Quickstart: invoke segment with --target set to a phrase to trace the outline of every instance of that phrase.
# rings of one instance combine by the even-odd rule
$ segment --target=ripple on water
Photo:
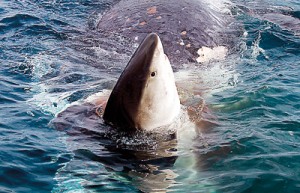
[[[7,16],[4,18],[0,20],[0,23],[4,23],[11,26],[12,27],[20,27],[24,25],[30,25],[35,23],[39,23],[43,21],[37,17],[36,17],[32,15],[27,14],[23,14],[19,13],[12,16]]]

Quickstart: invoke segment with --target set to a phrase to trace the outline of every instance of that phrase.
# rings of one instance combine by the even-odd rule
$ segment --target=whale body
[[[221,13],[209,6],[209,1],[203,0],[170,0],[166,1],[154,0],[122,0],[105,13],[100,20],[97,26],[98,30],[105,34],[109,34],[114,33],[130,39],[139,44],[148,34],[153,32],[159,34],[165,48],[165,52],[168,56],[173,67],[174,68],[180,67],[184,64],[192,62],[196,62],[199,55],[199,50],[203,47],[214,48],[212,47],[223,46],[230,48],[234,43],[234,37],[236,34],[231,33],[233,20],[231,15],[226,13]]]

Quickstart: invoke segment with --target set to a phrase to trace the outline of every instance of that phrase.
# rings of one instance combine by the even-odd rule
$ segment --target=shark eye
[[[155,77],[157,73],[158,72],[155,71],[151,72],[151,77]]]

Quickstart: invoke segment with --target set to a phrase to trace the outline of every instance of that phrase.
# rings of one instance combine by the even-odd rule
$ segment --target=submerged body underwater
[[[136,139],[98,129],[107,128],[97,116],[89,114],[91,106],[80,106],[80,102],[97,92],[113,88],[120,74],[137,47],[136,43],[121,35],[103,36],[97,28],[100,18],[118,1],[114,0],[92,1],[84,0],[43,1],[25,0],[4,1],[0,2],[0,86],[0,192],[174,192],[297,192],[300,187],[300,61],[300,4],[297,0],[281,1],[276,0],[254,1],[241,0],[204,2],[213,10],[234,17],[233,33],[238,40],[231,49],[228,56],[218,55],[223,60],[209,60],[201,59],[181,64],[180,68],[175,66],[175,78],[182,98],[186,91],[181,92],[180,88],[185,88],[188,92],[192,86],[194,100],[205,104],[206,110],[202,116],[204,131],[192,139],[183,135],[181,139],[168,138],[158,142],[156,136],[141,134]],[[56,114],[70,106],[69,114],[57,121]],[[53,126],[54,121],[60,128]],[[191,127],[188,123],[183,127]]]

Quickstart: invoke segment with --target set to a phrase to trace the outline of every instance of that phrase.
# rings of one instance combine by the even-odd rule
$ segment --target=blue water
[[[0,192],[128,192],[151,191],[155,185],[158,189],[176,192],[298,192],[300,188],[300,24],[300,4],[298,0],[281,1],[277,0],[253,1],[234,1],[232,12],[238,23],[242,23],[244,35],[240,36],[241,42],[239,51],[225,61],[226,65],[220,87],[215,84],[204,99],[214,117],[214,126],[199,139],[195,139],[191,148],[181,150],[174,156],[136,163],[135,156],[154,155],[156,150],[143,151],[118,149],[106,139],[100,134],[70,133],[53,128],[51,122],[59,111],[71,103],[87,97],[91,94],[103,89],[111,89],[134,49],[125,39],[114,37],[109,41],[100,37],[95,28],[102,13],[117,1],[111,0],[96,1],[80,0],[45,1],[23,0],[1,0],[0,5],[0,166]],[[142,171],[154,170],[153,176]],[[203,74],[216,72],[198,70]]]

